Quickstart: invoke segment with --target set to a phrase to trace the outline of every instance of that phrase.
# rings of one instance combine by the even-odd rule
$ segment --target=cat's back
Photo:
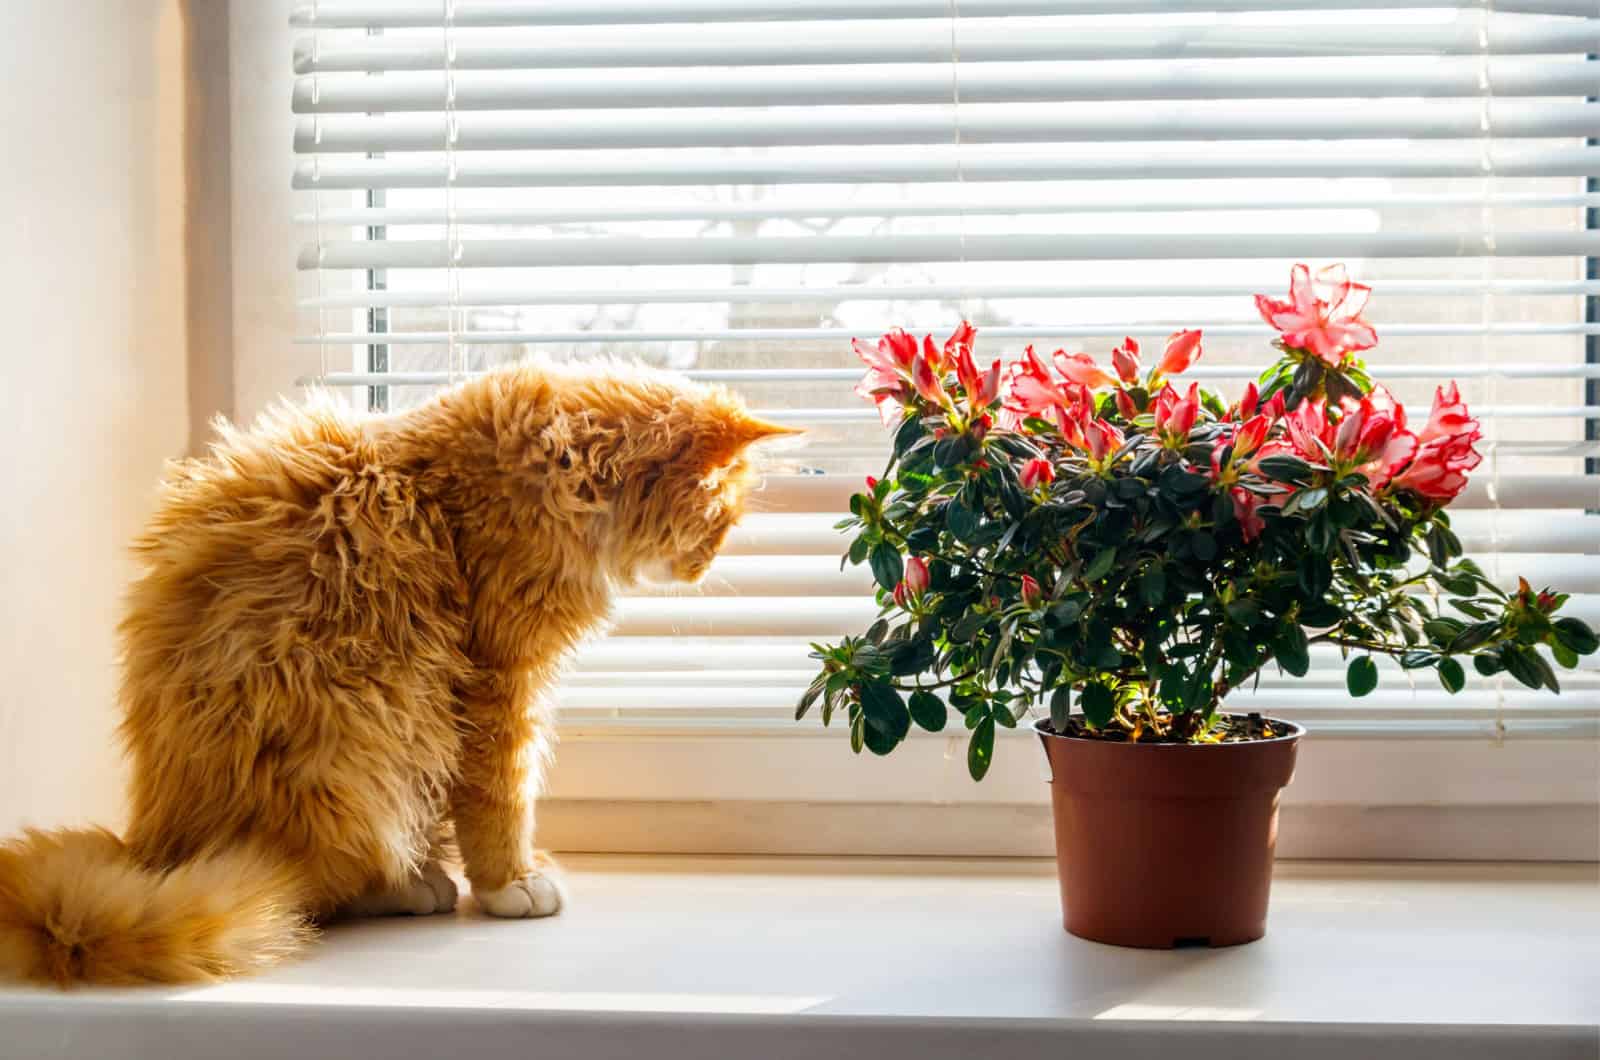
[[[456,592],[449,531],[438,511],[418,494],[412,474],[389,458],[380,421],[322,398],[300,406],[280,405],[247,430],[218,424],[218,438],[207,456],[171,464],[155,514],[134,547],[144,569],[131,594],[123,632],[128,640],[228,643],[237,652],[280,657],[310,637],[387,639],[385,623],[400,623],[424,601],[432,608]]]

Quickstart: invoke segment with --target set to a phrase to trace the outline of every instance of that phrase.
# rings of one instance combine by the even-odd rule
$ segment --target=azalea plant
[[[1557,616],[1567,595],[1527,585],[1506,593],[1463,553],[1446,511],[1479,461],[1480,428],[1452,384],[1438,389],[1426,418],[1414,417],[1371,377],[1358,355],[1378,342],[1362,313],[1369,291],[1336,266],[1316,273],[1296,265],[1287,301],[1257,296],[1260,314],[1279,332],[1276,361],[1232,400],[1177,378],[1203,355],[1201,331],[1178,331],[1149,366],[1132,338],[1111,352],[1109,369],[1085,353],[1025,351],[1013,364],[981,367],[974,355],[975,330],[963,322],[942,345],[897,330],[854,347],[868,369],[857,391],[876,404],[894,436],[887,469],[850,500],[848,563],[870,566],[882,616],[863,634],[812,647],[822,669],[799,702],[797,719],[819,702],[824,725],[843,713],[854,749],[888,754],[917,726],[940,732],[953,710],[971,733],[967,763],[975,780],[990,767],[995,732],[1045,708],[1055,733],[1121,741],[1212,742],[1270,737],[1271,721],[1222,712],[1223,701],[1271,667],[1297,677],[1308,673],[1313,645],[1332,644],[1344,653],[1349,694],[1366,696],[1380,680],[1374,656],[1390,656],[1407,670],[1431,670],[1452,694],[1464,687],[1466,663],[1485,675],[1505,673],[1531,688],[1560,689],[1552,662],[1569,668],[1598,648],[1594,631],[1575,618]]]

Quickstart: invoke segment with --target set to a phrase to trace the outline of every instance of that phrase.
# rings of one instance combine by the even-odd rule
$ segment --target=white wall
[[[0,315],[9,337],[0,355],[5,374],[0,393],[0,600],[0,837],[22,825],[91,820],[116,826],[121,818],[123,776],[115,743],[115,625],[121,593],[132,570],[125,547],[148,513],[164,459],[184,455],[197,424],[232,401],[226,281],[210,264],[227,259],[226,141],[216,141],[218,108],[202,88],[204,71],[225,78],[226,14],[223,0],[29,0],[0,6],[0,131],[8,150],[0,174]]]

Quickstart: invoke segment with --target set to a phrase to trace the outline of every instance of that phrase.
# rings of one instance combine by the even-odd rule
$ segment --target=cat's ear
[[[713,408],[702,426],[703,452],[710,468],[720,467],[729,463],[752,444],[774,438],[802,434],[801,430],[755,417],[741,408],[722,406]]]

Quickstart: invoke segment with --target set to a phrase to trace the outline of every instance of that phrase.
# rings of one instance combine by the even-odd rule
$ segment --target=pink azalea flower
[[[1123,383],[1132,385],[1138,381],[1140,365],[1138,343],[1130,337],[1125,337],[1123,344],[1112,351],[1112,358],[1114,369]]]
[[[1237,417],[1241,420],[1247,420],[1255,414],[1259,400],[1259,389],[1254,381],[1250,381],[1246,387],[1244,393],[1236,407]]]
[[[1233,439],[1233,451],[1235,459],[1242,459],[1253,453],[1265,442],[1272,425],[1267,416],[1257,415],[1244,422],[1239,428]]]
[[[1201,345],[1202,332],[1197,329],[1176,332],[1169,337],[1158,369],[1162,374],[1171,375],[1182,373],[1200,357],[1202,352]]]
[[[947,363],[964,351],[970,355],[973,346],[976,330],[968,321],[962,320],[944,344],[944,351]]]
[[[1058,350],[1053,356],[1054,364],[1062,376],[1073,383],[1093,389],[1108,385],[1115,382],[1115,378],[1100,368],[1089,354],[1080,352],[1071,354]]]
[[[987,371],[980,373],[973,360],[970,345],[962,345],[956,355],[956,369],[958,378],[970,404],[973,409],[984,409],[991,405],[999,394],[1002,363],[997,358]]]
[[[1338,366],[1346,353],[1367,349],[1377,344],[1377,334],[1360,315],[1370,294],[1370,287],[1350,282],[1342,265],[1335,265],[1319,270],[1314,281],[1307,265],[1299,264],[1292,269],[1289,301],[1279,301],[1263,295],[1256,295],[1257,307],[1263,318],[1281,333],[1285,345],[1309,351],[1330,366]]]
[[[929,343],[927,349],[913,360],[911,368],[912,382],[916,390],[925,400],[946,407],[951,406],[951,400],[943,387],[941,379],[942,373],[933,360],[941,356]]]
[[[1191,384],[1186,394],[1181,396],[1168,382],[1158,394],[1154,406],[1154,424],[1157,432],[1169,441],[1186,441],[1198,415],[1199,407],[1198,383]]]
[[[1465,404],[1461,401],[1456,383],[1451,382],[1448,386],[1437,388],[1428,421],[1418,436],[1421,442],[1426,443],[1439,438],[1471,433],[1480,438],[1478,422],[1472,418]]]
[[[886,426],[898,420],[904,403],[910,396],[911,390],[904,380],[917,354],[917,341],[902,329],[895,329],[882,336],[875,345],[858,339],[852,340],[853,349],[869,369],[855,388],[857,394],[875,403]]]
[[[1127,420],[1131,420],[1139,413],[1132,398],[1125,390],[1118,389],[1115,393],[1115,401],[1120,414]]]
[[[1019,475],[1019,480],[1023,488],[1031,490],[1041,485],[1047,485],[1055,479],[1055,470],[1053,465],[1048,459],[1036,457],[1028,460],[1024,465]]]
[[[1413,458],[1390,482],[1392,486],[1408,489],[1431,501],[1446,503],[1460,493],[1467,483],[1467,472],[1478,466],[1482,458],[1473,445],[1481,436],[1480,423],[1471,417],[1454,383],[1437,390],[1428,422],[1416,439],[1417,444]]]
[[[1233,504],[1235,516],[1240,525],[1243,538],[1248,542],[1257,539],[1265,527],[1264,520],[1258,515],[1256,509],[1262,504],[1262,499],[1250,490],[1236,486],[1231,489],[1229,494]]]
[[[1391,480],[1391,486],[1412,490],[1428,500],[1443,504],[1455,498],[1467,484],[1467,473],[1478,465],[1482,458],[1473,448],[1474,438],[1466,434],[1435,439],[1422,444],[1408,466]]]
[[[1325,403],[1322,399],[1303,400],[1294,411],[1286,414],[1284,421],[1294,453],[1307,461],[1320,464],[1327,459],[1334,440],[1334,428],[1327,418]]]

